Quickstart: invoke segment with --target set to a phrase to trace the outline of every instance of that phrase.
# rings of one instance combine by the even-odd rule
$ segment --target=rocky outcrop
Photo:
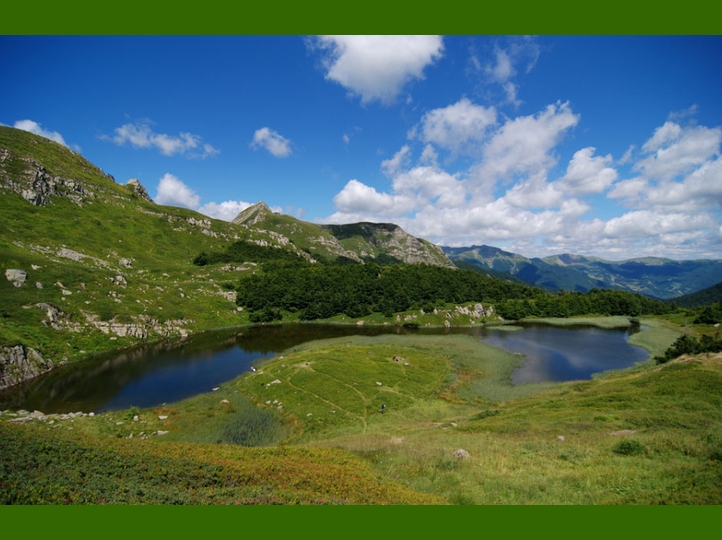
[[[0,185],[19,194],[30,203],[36,206],[43,206],[48,204],[54,196],[65,197],[80,205],[84,203],[86,199],[95,197],[95,193],[91,191],[79,182],[52,174],[42,165],[33,159],[29,158],[16,158],[5,148],[0,150],[4,159],[0,160]],[[10,161],[19,162],[24,170],[22,174],[6,174],[5,164]]]
[[[0,389],[6,388],[35,377],[51,369],[54,365],[52,361],[48,359],[44,359],[39,352],[31,348],[27,348],[22,345],[0,347]]]
[[[143,185],[142,185],[138,179],[133,178],[128,181],[126,185],[130,188],[133,193],[139,197],[149,202],[154,203],[154,202]]]
[[[413,236],[397,225],[392,223],[378,223],[362,222],[358,223],[339,225],[322,225],[321,228],[342,243],[354,241],[354,249],[359,255],[367,260],[372,260],[383,254],[408,264],[425,264],[455,268],[455,266],[442,251],[440,247]]]
[[[269,207],[264,202],[260,202],[250,206],[239,213],[232,221],[232,223],[249,227],[265,220],[270,215],[273,213]]]
[[[15,287],[19,287],[23,285],[27,278],[27,272],[23,270],[19,269],[6,269],[5,274],[6,279],[12,282]]]

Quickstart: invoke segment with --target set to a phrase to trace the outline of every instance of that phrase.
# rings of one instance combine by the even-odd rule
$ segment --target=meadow
[[[605,372],[592,380],[512,386],[508,381],[520,358],[465,336],[391,336],[349,337],[301,344],[257,365],[257,370],[221,385],[219,389],[181,402],[144,410],[135,409],[66,420],[1,423],[3,503],[82,503],[401,504],[721,504],[722,498],[722,359],[717,355],[683,358],[659,366],[650,360],[626,370]],[[632,338],[660,347],[676,338],[680,331],[662,321],[644,320],[647,329]]]

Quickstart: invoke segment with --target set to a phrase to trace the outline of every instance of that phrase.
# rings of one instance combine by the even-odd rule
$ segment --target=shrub
[[[636,440],[632,439],[628,439],[620,442],[613,448],[613,452],[620,455],[638,455],[644,453],[646,449],[644,445],[640,442]]]

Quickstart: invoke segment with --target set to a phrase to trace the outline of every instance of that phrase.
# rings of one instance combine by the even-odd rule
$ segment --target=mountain
[[[346,226],[321,226],[274,213],[261,202],[240,213],[233,223],[213,219],[188,209],[157,205],[137,178],[121,185],[110,175],[61,144],[21,130],[0,125],[0,343],[0,388],[12,385],[56,366],[101,351],[134,345],[138,342],[250,322],[247,314],[237,308],[235,286],[242,275],[257,271],[255,265],[246,263],[197,266],[192,262],[200,253],[222,252],[239,240],[294,252],[311,261],[364,260],[416,262],[445,266],[453,265],[438,247],[411,236],[393,224],[361,224]]]
[[[708,306],[718,302],[722,301],[722,282],[721,282],[707,288],[690,294],[672,299],[677,306],[687,308],[694,308],[704,306]]]
[[[273,233],[309,254],[316,260],[335,261],[342,257],[358,263],[367,262],[399,262],[411,264],[426,264],[453,268],[454,265],[439,247],[425,240],[411,236],[397,225],[388,223],[360,223],[337,225],[319,225],[299,220],[291,216],[274,213],[264,202],[259,202],[242,211],[234,218],[233,223],[245,227]]]
[[[698,291],[719,282],[722,271],[722,260],[705,260],[677,261],[663,258],[647,257],[615,262],[593,257],[568,254],[563,254],[540,258],[529,258],[489,246],[473,246],[469,247],[442,248],[451,260],[474,264],[482,268],[509,273],[530,283],[549,290],[586,291],[596,288],[619,289],[661,299],[671,299]]]

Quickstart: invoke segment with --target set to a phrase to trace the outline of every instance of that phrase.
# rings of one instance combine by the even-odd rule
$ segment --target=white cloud
[[[711,129],[703,126],[683,128],[672,122],[668,122],[656,130],[654,136],[645,143],[642,148],[648,153],[653,152],[653,154],[635,164],[634,170],[639,171],[646,177],[666,181],[674,179],[680,175],[688,173],[719,153],[720,145],[722,141],[722,128]]]
[[[621,166],[629,162],[635,149],[635,145],[633,144],[629,146],[629,147],[625,152],[618,162]]]
[[[443,39],[439,36],[365,35],[353,35],[349,36],[319,36],[309,44],[311,48],[323,51],[325,55],[322,60],[326,73],[326,78],[340,84],[352,94],[360,96],[363,104],[377,100],[385,104],[392,103],[411,80],[424,78],[423,70],[442,56],[443,50]]]
[[[179,179],[170,173],[166,173],[160,180],[157,190],[157,194],[154,199],[158,204],[165,205],[178,205],[193,209],[198,209],[200,202],[200,197]]]
[[[47,138],[67,147],[68,147],[63,137],[59,132],[46,130],[38,123],[32,120],[20,120],[15,122],[13,127],[25,131]]]
[[[406,144],[393,156],[395,157],[382,161],[381,166],[382,169],[387,175],[392,176],[409,163],[410,157],[410,147]]]
[[[157,148],[163,155],[170,156],[177,154],[186,155],[192,158],[199,158],[204,159],[210,156],[219,154],[221,152],[209,144],[203,144],[200,136],[185,132],[181,132],[177,137],[161,133],[155,133],[147,120],[134,123],[125,124],[114,130],[115,134],[112,138],[107,136],[100,136],[104,140],[110,140],[121,147],[127,143],[136,148]]]
[[[243,201],[226,201],[219,203],[211,202],[197,208],[197,211],[210,217],[230,222],[243,210],[251,206],[251,203]]]
[[[462,98],[457,103],[427,112],[421,120],[420,126],[410,132],[410,137],[418,136],[423,142],[432,143],[455,154],[478,152],[481,143],[487,135],[489,129],[496,124],[496,111],[493,106],[488,108],[473,104],[468,98]]]
[[[615,260],[646,256],[664,256],[681,259],[718,258],[722,240],[722,159],[719,155],[721,128],[675,126],[671,121],[657,129],[649,139],[630,146],[624,157],[641,174],[621,181],[611,154],[597,155],[593,146],[576,149],[560,175],[551,176],[559,159],[557,151],[565,137],[581,120],[567,103],[556,103],[528,116],[511,117],[502,122],[464,131],[462,122],[447,121],[450,116],[426,114],[410,134],[409,141],[397,154],[381,163],[390,180],[387,190],[370,186],[357,179],[350,181],[335,198],[336,212],[325,221],[342,222],[369,221],[397,223],[411,233],[443,245],[491,244],[532,257],[568,252],[599,256]],[[435,147],[449,150],[460,146],[475,137],[480,148],[467,168],[451,173],[439,164]],[[634,163],[633,148],[640,148],[641,159]],[[453,110],[461,102],[431,112]],[[685,165],[671,161],[673,155]],[[628,208],[620,211],[619,202]],[[422,153],[417,162],[411,158]]]
[[[274,156],[280,158],[289,156],[292,152],[291,146],[291,142],[277,132],[267,127],[264,127],[255,131],[253,139],[250,145],[253,149],[264,148]]]
[[[471,72],[482,73],[487,84],[498,84],[504,92],[505,96],[504,102],[517,106],[522,103],[518,98],[518,85],[514,80],[518,74],[518,67],[522,66],[524,72],[529,73],[535,65],[540,54],[540,49],[534,37],[528,36],[514,36],[507,38],[505,45],[495,44],[491,59],[483,66],[476,54],[472,54],[469,60],[469,68]]]
[[[477,176],[504,179],[516,175],[532,176],[546,173],[556,162],[556,158],[550,153],[559,143],[565,132],[579,122],[579,116],[573,113],[568,103],[558,103],[549,106],[538,114],[510,119],[490,138],[483,148],[483,158],[478,166]]]
[[[495,63],[486,67],[485,71],[494,81],[502,83],[505,82],[516,74],[516,72],[514,68],[510,57],[506,50],[497,47],[495,51]]]
[[[602,192],[612,185],[618,175],[616,170],[608,166],[613,160],[611,155],[594,157],[595,148],[587,147],[576,152],[568,166],[566,174],[558,181],[560,190],[567,194],[582,195]]]
[[[656,129],[653,137],[646,141],[642,147],[642,151],[647,153],[655,151],[664,145],[678,139],[682,132],[681,128],[678,124],[668,121],[662,126]]]
[[[160,180],[157,189],[157,194],[154,200],[157,204],[186,207],[199,212],[209,217],[226,221],[231,221],[243,210],[252,204],[241,200],[235,201],[231,200],[218,203],[212,201],[201,206],[201,197],[181,180],[171,173],[166,173]],[[281,212],[277,207],[272,210]]]
[[[401,216],[414,209],[414,201],[405,195],[397,195],[393,196],[385,193],[380,193],[373,188],[353,179],[348,182],[341,191],[333,199],[335,205],[341,214],[362,215],[374,216],[378,215],[395,216]]]

